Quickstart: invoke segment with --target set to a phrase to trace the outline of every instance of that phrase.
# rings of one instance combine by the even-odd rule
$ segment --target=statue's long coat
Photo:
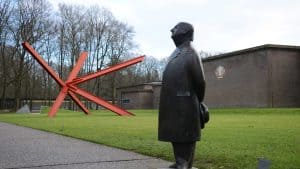
[[[159,125],[158,136],[160,141],[177,142],[191,142],[200,140],[200,130],[199,105],[203,100],[205,88],[205,83],[201,59],[195,50],[191,46],[189,41],[176,48],[170,58],[163,74],[162,86],[161,90],[159,112]]]

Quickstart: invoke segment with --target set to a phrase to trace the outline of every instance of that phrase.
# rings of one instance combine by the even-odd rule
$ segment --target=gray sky
[[[136,33],[135,37],[135,41],[139,46],[139,53],[162,58],[169,56],[175,48],[174,44],[170,38],[170,29],[180,21],[184,21],[189,22],[194,25],[195,32],[194,36],[194,47],[199,51],[201,50],[211,52],[226,52],[243,49],[268,43],[287,45],[295,45],[300,46],[300,0],[203,0],[50,0],[55,5],[61,2],[72,4],[90,5],[97,4],[108,9],[114,14],[116,18],[134,27]]]

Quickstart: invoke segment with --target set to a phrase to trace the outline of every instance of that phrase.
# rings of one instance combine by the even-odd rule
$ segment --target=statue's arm
[[[205,80],[202,63],[201,58],[195,53],[194,53],[190,55],[189,60],[189,65],[191,66],[187,66],[190,68],[190,73],[189,73],[191,77],[190,78],[192,82],[194,89],[194,90],[196,93],[200,102],[202,102],[204,98],[205,93],[205,89],[206,83],[205,85]]]

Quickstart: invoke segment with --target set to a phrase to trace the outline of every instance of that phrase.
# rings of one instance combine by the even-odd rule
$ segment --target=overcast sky
[[[201,0],[50,0],[55,5],[61,2],[72,4],[90,5],[97,4],[110,10],[116,18],[134,27],[136,33],[135,38],[135,42],[139,45],[140,53],[160,58],[164,58],[169,56],[175,48],[174,44],[170,38],[170,29],[180,21],[188,22],[194,25],[195,32],[193,46],[199,51],[201,50],[211,52],[227,52],[252,47],[269,43],[287,45],[295,45],[300,46],[300,0]]]

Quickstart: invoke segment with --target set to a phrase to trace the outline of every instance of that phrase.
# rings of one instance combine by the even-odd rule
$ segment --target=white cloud
[[[195,28],[195,36],[194,45],[198,50],[222,52],[242,49],[266,43],[270,43],[294,45],[300,45],[300,36],[298,29],[300,21],[300,13],[299,11],[300,1],[294,0],[274,0],[270,1],[252,0],[229,0],[223,1],[209,0],[83,0],[51,0],[55,4],[62,2],[89,5],[94,4],[98,4],[111,10],[116,17],[134,27],[136,32],[136,41],[139,45],[142,53],[148,55],[159,57],[167,57],[175,48],[170,38],[170,34],[169,30],[177,23],[181,21],[187,21],[193,24]]]

